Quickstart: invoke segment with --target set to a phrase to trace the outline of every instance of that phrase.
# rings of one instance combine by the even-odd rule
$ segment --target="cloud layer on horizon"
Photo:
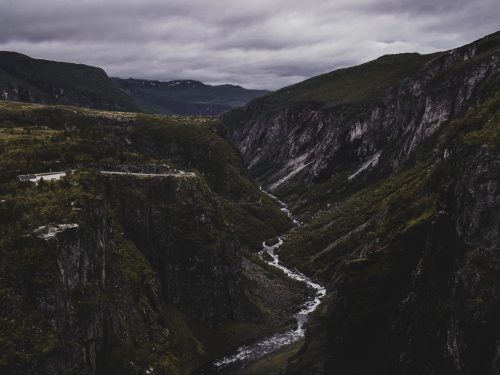
[[[477,0],[472,2],[463,0],[420,1],[402,0],[310,0],[306,2],[297,0],[256,0],[250,1],[230,0],[146,0],[142,1],[122,0],[83,0],[76,2],[61,0],[0,0],[0,50],[18,51],[37,58],[84,63],[102,67],[112,76],[165,80],[182,79],[194,79],[213,84],[226,83],[240,84],[246,87],[275,89],[321,73],[367,61],[388,53],[413,52],[428,53],[460,46],[499,29],[500,2],[496,0]]]

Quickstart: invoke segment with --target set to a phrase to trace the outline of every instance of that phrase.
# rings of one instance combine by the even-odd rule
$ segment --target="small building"
[[[36,181],[36,175],[32,174],[28,174],[24,175],[18,175],[18,179],[23,182],[32,182]]]
[[[55,180],[57,180],[65,176],[66,176],[66,172],[47,172],[49,173],[30,174],[22,175],[18,175],[18,179],[21,181],[26,182],[32,182],[36,183],[42,179],[46,181]]]

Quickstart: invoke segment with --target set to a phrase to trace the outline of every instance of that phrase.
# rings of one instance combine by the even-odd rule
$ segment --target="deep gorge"
[[[137,112],[113,112],[108,109],[138,110],[125,94],[110,88],[105,100],[73,90],[61,105],[51,105],[53,98],[38,98],[39,90],[31,87],[25,102],[0,101],[0,372],[7,374],[206,374],[210,373],[259,374],[433,374],[488,375],[500,372],[500,236],[500,33],[495,33],[465,46],[428,55],[412,54],[389,55],[358,66],[338,70],[267,94],[217,117],[155,115]],[[55,179],[25,178],[43,172],[61,172]],[[110,80],[99,70],[93,70],[97,80]],[[56,81],[48,95],[61,92]]]

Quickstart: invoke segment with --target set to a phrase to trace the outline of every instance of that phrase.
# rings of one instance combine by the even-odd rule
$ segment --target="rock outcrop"
[[[10,273],[2,282],[2,346],[6,351],[2,358],[1,368],[8,373],[17,374],[34,373],[59,374],[151,373],[180,374],[188,373],[207,359],[205,350],[185,321],[190,319],[210,328],[227,321],[262,320],[261,313],[249,296],[244,284],[238,240],[225,224],[222,209],[204,179],[194,174],[103,174],[78,171],[68,177],[73,185],[78,185],[77,180],[83,178],[91,194],[72,199],[69,214],[75,222],[37,227],[30,236],[17,243],[4,243],[5,267],[15,267],[14,262],[19,261],[20,280],[14,289],[14,274]],[[3,202],[3,210],[13,209],[12,203]],[[168,167],[157,166],[154,171],[171,171]],[[16,256],[33,257],[30,264]],[[151,171],[152,165],[141,172]],[[25,298],[15,297],[24,292]]]
[[[205,355],[200,343],[183,328],[168,306],[173,305],[186,315],[212,325],[230,318],[242,318],[256,312],[244,294],[240,278],[241,259],[236,239],[225,229],[221,214],[208,188],[196,177],[179,177],[140,178],[125,175],[102,176],[104,196],[89,203],[76,203],[81,216],[78,224],[51,225],[37,229],[31,246],[47,256],[47,267],[54,268],[50,276],[37,269],[33,277],[46,277],[51,286],[31,293],[39,321],[45,322],[46,326],[40,328],[40,344],[33,340],[34,349],[29,346],[25,350],[38,352],[39,359],[29,356],[23,361],[14,361],[5,369],[8,373],[87,374],[122,373],[188,373]],[[27,313],[22,309],[20,319],[26,319]]]
[[[221,208],[215,200],[207,185],[199,177],[177,177],[171,176],[142,179],[133,176],[118,175],[106,177],[108,192],[115,199],[118,215],[122,224],[124,236],[133,243],[143,253],[159,276],[165,301],[177,306],[189,315],[212,325],[219,323],[227,319],[237,319],[250,318],[257,313],[244,294],[241,282],[241,259],[238,241],[229,231],[224,222]]]
[[[437,182],[443,186],[437,189],[439,197],[431,206],[434,213],[415,215],[389,235],[385,233],[384,225],[391,223],[391,205],[383,212],[377,211],[379,223],[371,223],[361,226],[338,219],[337,223],[347,225],[346,235],[318,251],[314,250],[307,252],[319,264],[329,262],[330,270],[317,275],[329,280],[332,299],[327,302],[328,310],[313,322],[307,344],[289,368],[289,373],[296,374],[315,368],[317,373],[374,374],[493,374],[499,372],[498,349],[500,292],[498,288],[499,272],[499,221],[497,213],[500,208],[500,153],[488,147],[461,150],[451,174]],[[429,185],[413,196],[414,201],[425,205],[421,194],[431,194]],[[305,244],[299,234],[290,251]],[[328,237],[315,228],[312,233],[324,239]],[[399,206],[400,217],[406,217],[405,208]]]

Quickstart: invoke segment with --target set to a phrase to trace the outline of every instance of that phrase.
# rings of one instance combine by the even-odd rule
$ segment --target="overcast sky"
[[[84,63],[104,68],[112,76],[165,80],[182,79],[194,79],[213,84],[226,83],[240,84],[246,87],[275,89],[321,73],[371,60],[383,54],[414,51],[425,53],[457,47],[500,29],[500,0],[185,0],[0,0],[0,50],[18,51],[37,58]]]

